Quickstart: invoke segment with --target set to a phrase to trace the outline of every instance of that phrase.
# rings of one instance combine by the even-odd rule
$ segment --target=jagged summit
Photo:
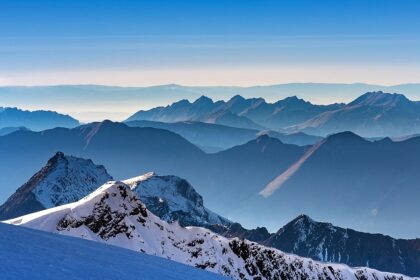
[[[303,99],[299,98],[295,95],[293,96],[287,97],[283,99],[276,102],[275,104],[284,105],[300,105],[304,104],[311,105],[311,103],[310,102]]]
[[[202,96],[195,100],[192,104],[197,105],[209,105],[213,104],[213,100],[210,98],[204,95],[202,95]]]
[[[419,257],[419,249],[420,239],[415,239],[411,240],[395,239],[385,235],[360,232],[350,229],[339,227],[327,222],[320,222],[313,220],[306,215],[300,215],[281,228],[262,243],[287,252],[326,262],[337,262],[344,263],[351,266],[364,266],[368,264],[372,268],[415,276],[420,274]]]
[[[130,179],[124,181],[139,198],[147,205],[148,209],[165,221],[170,222],[178,221],[181,226],[206,226],[218,224],[223,225],[230,225],[232,222],[220,216],[205,208],[202,196],[198,194],[188,181],[179,177],[171,175],[160,176],[152,172],[150,172],[141,176]]]
[[[69,203],[76,201],[85,196],[107,181],[112,180],[112,178],[107,172],[104,166],[100,165],[95,165],[90,159],[84,159],[72,156],[67,156],[61,152],[56,152],[54,156],[50,158],[44,167],[34,175],[11,196],[4,204],[0,206],[0,220],[10,218],[40,210]]]
[[[235,95],[228,100],[228,102],[232,102],[245,101],[246,99],[242,96],[238,94],[236,95]]]
[[[298,216],[289,223],[295,223],[299,221],[310,222],[314,222],[314,220],[307,215],[305,214],[301,214]]]

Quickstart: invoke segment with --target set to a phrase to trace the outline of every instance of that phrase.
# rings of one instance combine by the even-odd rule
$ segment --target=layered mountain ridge
[[[320,141],[323,139],[322,137],[314,136],[303,133],[283,133],[270,130],[264,130],[241,128],[209,123],[185,121],[181,122],[170,123],[151,121],[131,121],[124,123],[129,126],[136,127],[150,127],[168,130],[178,134],[207,152],[216,152],[228,149],[238,145],[244,144],[262,135],[268,135],[271,137],[276,138],[286,144],[292,144],[302,146],[311,145]]]
[[[41,132],[21,131],[0,137],[0,156],[5,163],[0,171],[0,184],[3,188],[2,197],[3,201],[45,164],[49,157],[58,150],[80,157],[89,158],[106,166],[109,173],[116,178],[130,178],[153,170],[158,174],[175,174],[191,183],[205,199],[208,208],[234,221],[239,221],[247,227],[265,226],[273,231],[302,213],[343,226],[369,232],[380,232],[401,238],[415,238],[419,229],[418,224],[409,222],[416,218],[416,205],[418,174],[420,142],[417,137],[395,142],[388,139],[377,141],[368,141],[350,132],[333,135],[322,141],[317,149],[287,144],[273,137],[263,135],[244,144],[217,153],[207,154],[179,135],[163,129],[129,127],[124,124],[106,121],[69,129],[59,128]],[[264,197],[258,195],[265,187],[282,174],[290,175],[271,195]],[[263,225],[258,223],[260,216],[266,217]],[[332,203],[335,208],[334,215],[329,211]],[[273,216],[273,212],[283,213],[281,217]],[[290,173],[291,166],[299,167]]]
[[[159,107],[146,111],[140,111],[134,114],[126,120],[126,122],[140,120],[164,122],[201,121],[199,122],[210,123],[242,128],[255,129],[271,128],[278,129],[293,125],[309,119],[325,111],[340,108],[342,104],[322,105],[314,105],[296,97],[292,97],[281,100],[275,103],[268,103],[262,98],[254,98],[246,99],[241,96],[237,95],[226,101],[218,101],[214,102],[210,98],[203,96],[191,103],[187,100],[182,100],[165,107]]]
[[[222,124],[235,127],[258,129],[263,127],[275,130],[281,130],[291,132],[303,132],[315,135],[323,136],[344,131],[351,131],[365,137],[384,137],[388,136],[399,137],[420,133],[420,103],[409,99],[400,94],[392,94],[379,91],[366,93],[347,104],[316,105],[293,96],[273,103],[267,103],[263,98],[252,98],[246,99],[240,96],[235,96],[227,101],[213,101],[206,97],[202,97],[191,103],[186,99],[165,107],[159,107],[146,111],[140,111],[131,116],[127,121],[142,120],[166,122],[172,123],[182,121],[200,121],[210,123]],[[223,121],[225,116],[227,121]]]

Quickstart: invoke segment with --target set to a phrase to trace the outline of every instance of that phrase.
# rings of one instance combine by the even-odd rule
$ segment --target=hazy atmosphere
[[[420,280],[420,1],[378,0],[329,1],[325,0],[199,0],[0,0],[0,280],[106,279],[111,280],[227,280]]]

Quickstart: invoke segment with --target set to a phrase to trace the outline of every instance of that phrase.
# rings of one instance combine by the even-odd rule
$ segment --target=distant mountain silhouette
[[[225,125],[235,127],[254,129],[270,128],[277,129],[284,128],[288,126],[295,125],[307,120],[325,111],[336,109],[342,107],[342,104],[325,105],[315,105],[295,97],[290,97],[272,104],[266,102],[261,98],[254,98],[246,99],[241,96],[237,95],[226,101],[219,101],[213,102],[210,98],[203,96],[191,103],[185,99],[165,107],[159,107],[146,111],[140,111],[131,116],[127,121],[144,120],[166,122],[193,121],[198,121]]]
[[[0,136],[2,136],[12,133],[16,131],[25,130],[29,130],[25,127],[21,126],[22,127],[6,127],[0,128]]]
[[[246,109],[241,114],[258,123],[264,123],[268,128],[278,129],[285,128],[305,121],[324,112],[335,110],[342,107],[344,104],[316,105],[294,96],[292,97],[288,97],[272,104],[264,102]]]
[[[60,114],[56,112],[50,111],[29,111],[21,110],[17,108],[4,108],[0,107],[0,128],[9,127],[19,127],[23,126],[29,129],[38,131],[52,128],[57,127],[66,127],[70,128],[78,126],[79,122],[73,118],[67,115]]]
[[[263,98],[254,98],[246,99],[238,95],[235,96],[228,101],[220,101],[214,102],[206,97],[202,97],[191,103],[185,99],[165,107],[159,107],[146,111],[140,111],[130,117],[127,121],[140,120],[158,121],[165,122],[192,121],[221,124],[234,127],[248,128],[260,130],[265,127],[274,130],[279,130],[289,132],[303,132],[313,135],[325,136],[344,131],[351,131],[365,137],[403,137],[420,133],[420,102],[411,101],[403,95],[380,92],[368,92],[347,104],[316,105],[293,96],[273,103],[267,103]]]
[[[350,84],[304,83],[289,83],[263,86],[238,87],[232,86],[221,86],[199,87],[170,84],[145,87],[126,87],[95,85],[67,85],[45,86],[28,86],[22,87],[16,86],[0,87],[0,104],[29,104],[33,107],[44,108],[67,108],[72,111],[74,116],[79,119],[104,119],[109,118],[111,114],[123,118],[126,114],[120,114],[121,110],[135,112],[142,106],[154,107],[172,103],[182,99],[195,100],[204,94],[214,100],[227,100],[237,93],[245,98],[261,97],[268,101],[273,102],[294,95],[298,96],[315,104],[326,104],[332,100],[339,102],[356,99],[361,93],[376,91],[404,93],[413,100],[420,100],[420,84],[406,84],[391,86],[387,86],[357,83]],[[95,108],[96,113],[91,113],[91,108]],[[110,110],[110,103],[116,109]],[[78,109],[81,113],[74,112],[74,108]],[[18,107],[23,105],[15,105]]]
[[[129,126],[138,127],[151,127],[169,130],[178,134],[206,151],[222,150],[243,144],[254,139],[259,136],[265,134],[278,139],[287,144],[306,145],[310,145],[320,141],[324,138],[316,136],[308,135],[304,133],[286,134],[278,132],[266,130],[257,130],[231,127],[222,125],[199,122],[181,122],[171,123],[148,121],[131,121],[125,123]]]
[[[341,108],[336,110],[325,112],[297,126],[297,130],[320,135],[325,135],[341,131],[348,130],[363,136],[368,137],[403,136],[420,132],[420,102],[411,101],[401,94],[392,94],[381,92],[368,92]]]

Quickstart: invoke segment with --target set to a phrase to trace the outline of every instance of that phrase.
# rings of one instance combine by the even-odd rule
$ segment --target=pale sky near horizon
[[[295,82],[351,83],[358,82],[387,85],[420,82],[420,1],[373,0],[335,1],[261,1],[209,0],[199,1],[187,0],[173,1],[167,0],[107,1],[0,0],[0,85],[96,84],[130,86],[144,86],[174,83],[185,85],[236,85],[240,86],[261,85]]]

